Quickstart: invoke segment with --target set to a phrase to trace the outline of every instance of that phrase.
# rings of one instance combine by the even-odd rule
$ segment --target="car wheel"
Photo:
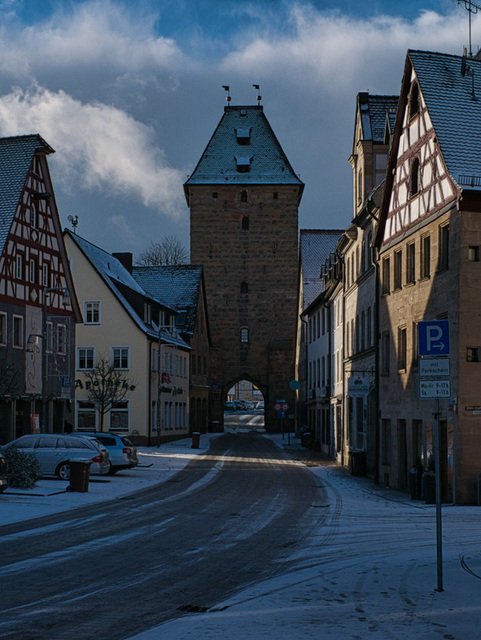
[[[59,465],[56,470],[56,474],[59,479],[64,480],[70,480],[70,465],[68,462],[64,462]]]
[[[111,475],[117,473],[118,469],[112,466],[111,462],[110,464],[109,471],[108,473]]]

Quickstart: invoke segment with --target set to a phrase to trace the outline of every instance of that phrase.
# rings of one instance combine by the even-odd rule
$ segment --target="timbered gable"
[[[481,58],[420,51],[408,51],[386,177],[386,185],[376,240],[378,247],[394,242],[435,217],[455,206],[462,209],[481,193],[481,159],[478,142],[481,87]]]
[[[392,186],[383,240],[389,242],[443,209],[459,195],[459,190],[449,174],[437,137],[415,70],[412,69],[406,100],[402,106],[402,122],[396,158],[394,162]]]
[[[22,137],[0,139],[0,157],[3,163],[3,170],[0,176],[0,190],[8,193],[9,198],[3,199],[0,209],[0,240],[1,244],[0,265],[0,304],[29,305],[41,307],[46,304],[46,292],[48,292],[48,309],[71,314],[72,308],[66,312],[62,292],[66,290],[73,293],[73,287],[68,267],[59,218],[48,168],[46,155],[54,151],[38,136],[20,136]]]

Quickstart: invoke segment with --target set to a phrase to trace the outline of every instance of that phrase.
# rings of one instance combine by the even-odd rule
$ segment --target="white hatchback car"
[[[42,476],[56,476],[63,480],[70,480],[70,461],[90,461],[90,474],[95,475],[107,474],[110,468],[109,453],[105,448],[96,438],[87,436],[75,437],[65,434],[33,434],[23,436],[3,446],[3,450],[13,447],[25,453],[35,455],[39,463]]]

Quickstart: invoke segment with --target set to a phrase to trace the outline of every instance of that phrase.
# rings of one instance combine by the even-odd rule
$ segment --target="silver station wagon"
[[[70,461],[90,461],[90,474],[97,475],[108,474],[110,467],[108,450],[95,438],[87,436],[75,437],[65,434],[34,434],[23,436],[3,446],[3,450],[13,447],[25,453],[35,455],[39,463],[42,476],[56,476],[63,480],[70,480]]]

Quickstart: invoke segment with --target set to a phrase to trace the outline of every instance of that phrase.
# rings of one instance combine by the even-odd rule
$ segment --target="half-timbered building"
[[[73,420],[73,363],[75,323],[81,320],[62,236],[62,232],[46,157],[55,151],[38,135],[27,135],[0,139],[0,399],[0,441],[5,442],[32,430],[61,431]]]
[[[460,503],[472,503],[479,499],[479,476],[481,469],[481,342],[480,334],[481,302],[479,287],[481,272],[481,165],[479,124],[481,117],[481,59],[410,50],[407,55],[376,241],[379,252],[380,291],[380,360],[379,383],[380,405],[380,479],[394,488],[407,488],[410,468],[421,462],[426,466],[433,451],[433,435],[439,431],[441,480],[443,499]],[[439,332],[430,332],[430,341],[418,340],[419,329],[426,320],[450,337],[450,348]]]

